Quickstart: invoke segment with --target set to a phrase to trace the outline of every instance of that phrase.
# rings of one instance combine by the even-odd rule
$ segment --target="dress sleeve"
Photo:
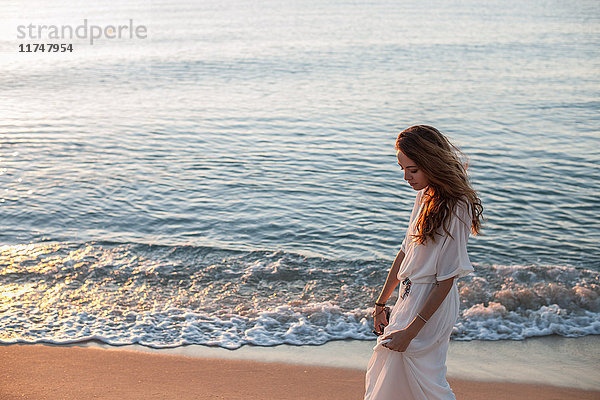
[[[459,201],[452,216],[448,230],[452,236],[445,235],[443,243],[439,251],[436,266],[436,281],[442,281],[454,277],[459,278],[465,276],[474,271],[467,252],[467,244],[470,232],[471,220],[471,213],[470,208],[466,202]]]
[[[400,249],[405,255],[407,252],[407,245],[408,231],[407,233],[404,238],[404,239],[401,244]]]

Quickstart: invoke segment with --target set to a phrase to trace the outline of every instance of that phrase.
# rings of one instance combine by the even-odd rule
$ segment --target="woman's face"
[[[404,179],[411,185],[413,189],[417,191],[421,190],[429,185],[429,181],[427,177],[423,171],[410,159],[399,150],[397,152],[398,163],[404,171]]]

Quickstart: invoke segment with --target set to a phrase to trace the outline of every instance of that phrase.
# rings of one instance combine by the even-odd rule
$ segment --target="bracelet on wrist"
[[[387,304],[383,303],[376,302],[375,305],[381,307],[385,307],[386,305]]]
[[[376,310],[375,308],[371,315],[373,316],[371,317],[375,317],[387,311],[387,307],[385,308],[383,308],[378,311],[376,307]]]

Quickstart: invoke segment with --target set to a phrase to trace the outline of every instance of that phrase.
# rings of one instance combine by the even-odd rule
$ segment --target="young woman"
[[[467,243],[470,232],[477,234],[480,229],[480,219],[483,209],[481,202],[469,182],[466,170],[460,159],[460,151],[438,130],[430,126],[417,125],[400,132],[396,142],[398,163],[404,171],[404,178],[417,193],[408,228],[400,250],[393,263],[384,286],[375,304],[374,319],[375,334],[380,334],[367,370],[365,400],[415,400],[456,399],[446,379],[445,361],[450,335],[459,313],[459,299],[456,280],[474,271],[467,253]],[[400,283],[399,296],[387,321],[384,304]]]

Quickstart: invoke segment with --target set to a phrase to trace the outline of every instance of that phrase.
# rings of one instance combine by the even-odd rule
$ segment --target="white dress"
[[[439,231],[443,236],[436,235],[436,242],[429,240],[424,244],[419,244],[411,240],[411,234],[415,233],[416,221],[422,206],[422,199],[426,189],[422,189],[417,194],[406,235],[400,249],[406,254],[397,273],[401,283],[407,277],[411,280],[410,292],[404,299],[399,297],[392,309],[389,324],[384,330],[384,334],[378,338],[366,372],[366,385],[365,400],[438,400],[456,399],[446,379],[446,370],[445,361],[451,332],[458,316],[459,308],[459,297],[455,279],[452,288],[443,302],[417,335],[410,343],[405,352],[393,351],[382,346],[379,341],[389,333],[406,328],[422,308],[436,281],[442,281],[452,277],[460,278],[473,271],[467,252],[467,242],[469,237],[471,222],[471,210],[465,201],[459,201],[453,211],[448,228],[452,238],[441,229]],[[405,292],[405,284],[399,284],[400,295]]]

